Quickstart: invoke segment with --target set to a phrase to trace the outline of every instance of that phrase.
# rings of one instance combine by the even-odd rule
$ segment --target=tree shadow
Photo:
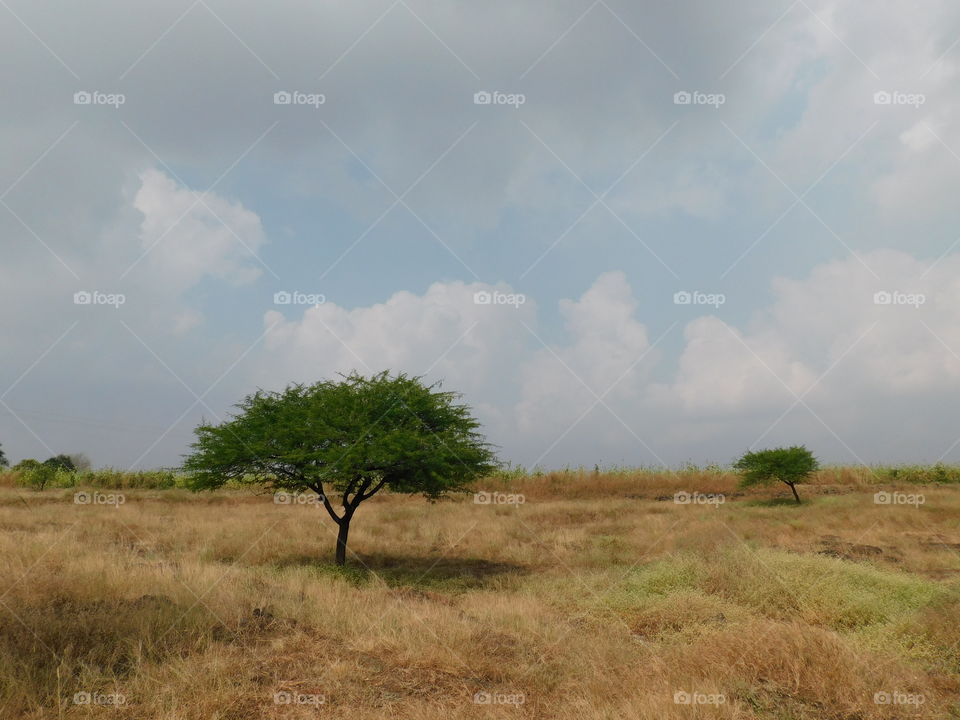
[[[526,567],[514,563],[496,562],[481,558],[469,557],[443,557],[396,555],[385,553],[348,553],[347,566],[337,567],[329,558],[299,557],[286,558],[280,565],[314,567],[323,574],[336,576],[356,584],[367,584],[379,578],[392,588],[409,587],[453,591],[485,588],[514,580],[529,573]]]
[[[792,496],[781,497],[754,499],[743,502],[744,506],[761,507],[787,507],[800,508],[809,504],[810,500],[803,500],[799,505]]]
[[[525,567],[512,563],[491,561],[483,558],[463,557],[443,557],[437,558],[400,556],[381,553],[372,553],[357,556],[354,560],[378,575],[390,584],[396,586],[410,585],[424,587],[438,587],[461,586],[465,588],[488,586],[504,576],[519,576],[529,573]]]

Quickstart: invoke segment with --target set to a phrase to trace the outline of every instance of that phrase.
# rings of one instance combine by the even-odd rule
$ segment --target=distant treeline
[[[89,487],[111,489],[164,489],[182,487],[185,476],[174,469],[134,470],[101,469],[97,470],[71,470],[59,468],[50,473],[35,468],[0,470],[0,485],[10,487],[30,487],[38,489],[55,488]]]
[[[715,465],[698,466],[689,464],[679,468],[614,466],[610,467],[569,467],[557,470],[537,468],[508,467],[494,473],[490,480],[502,486],[579,486],[599,483],[625,489],[632,485],[647,488],[699,487],[709,485],[718,489],[735,484],[737,477],[732,468]],[[21,468],[0,471],[0,487],[30,487],[38,489],[84,487],[111,489],[165,489],[186,487],[187,474],[176,468],[145,470],[94,469],[74,470],[59,468],[52,471]],[[932,465],[824,466],[808,480],[812,485],[941,484],[960,483],[960,466],[939,464]]]

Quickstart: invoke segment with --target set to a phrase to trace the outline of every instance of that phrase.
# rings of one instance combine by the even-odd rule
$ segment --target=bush
[[[19,472],[21,484],[35,489],[40,491],[44,490],[46,486],[52,484],[57,475],[57,468],[51,464],[41,463],[32,459],[21,461],[14,469]]]
[[[182,481],[183,476],[174,470],[166,469],[143,471],[126,471],[109,468],[104,469],[83,471],[74,474],[74,484],[86,487],[95,487],[109,489],[166,489],[183,486]]]
[[[939,483],[944,484],[960,483],[960,467],[943,465],[943,463],[938,463],[932,466],[901,466],[880,468],[878,473],[883,479],[893,482],[925,484]]]

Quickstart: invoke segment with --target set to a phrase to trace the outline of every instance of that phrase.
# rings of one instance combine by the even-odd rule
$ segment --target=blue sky
[[[0,9],[0,37],[11,59],[0,73],[4,95],[0,221],[0,328],[0,442],[12,460],[83,450],[99,465],[152,467],[177,464],[201,418],[220,418],[247,392],[351,371],[404,370],[462,391],[507,461],[545,466],[729,461],[748,447],[803,441],[831,463],[960,461],[960,426],[947,410],[960,387],[956,179],[960,175],[959,10],[945,2],[798,2],[742,4],[617,2],[279,2],[269,8],[212,0],[138,4],[99,0],[53,13],[25,1]],[[276,305],[275,292],[323,294],[322,306]],[[280,90],[324,97],[322,104],[275,104]],[[74,302],[82,291],[123,296],[123,305]],[[476,293],[521,294],[523,303],[476,304]],[[502,93],[504,103],[476,104],[481,91]]]

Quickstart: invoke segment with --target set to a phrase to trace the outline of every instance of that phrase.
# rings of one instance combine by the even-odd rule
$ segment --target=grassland
[[[10,486],[0,488],[0,718],[250,719],[295,718],[541,718],[546,719],[673,718],[960,718],[960,486],[930,468],[895,474],[860,468],[833,468],[801,488],[805,503],[794,506],[785,488],[739,493],[733,476],[722,471],[571,473],[503,476],[476,489],[523,497],[524,502],[476,504],[472,495],[438,503],[391,495],[378,496],[361,506],[351,532],[351,561],[345,570],[332,567],[333,527],[318,504],[274,504],[272,497],[235,489],[199,496],[180,489],[121,488],[123,503],[107,504],[115,490],[101,489],[103,503],[74,503],[75,488],[33,490]],[[724,493],[723,504],[674,503],[680,492]],[[877,491],[897,491],[923,504],[876,504]]]

